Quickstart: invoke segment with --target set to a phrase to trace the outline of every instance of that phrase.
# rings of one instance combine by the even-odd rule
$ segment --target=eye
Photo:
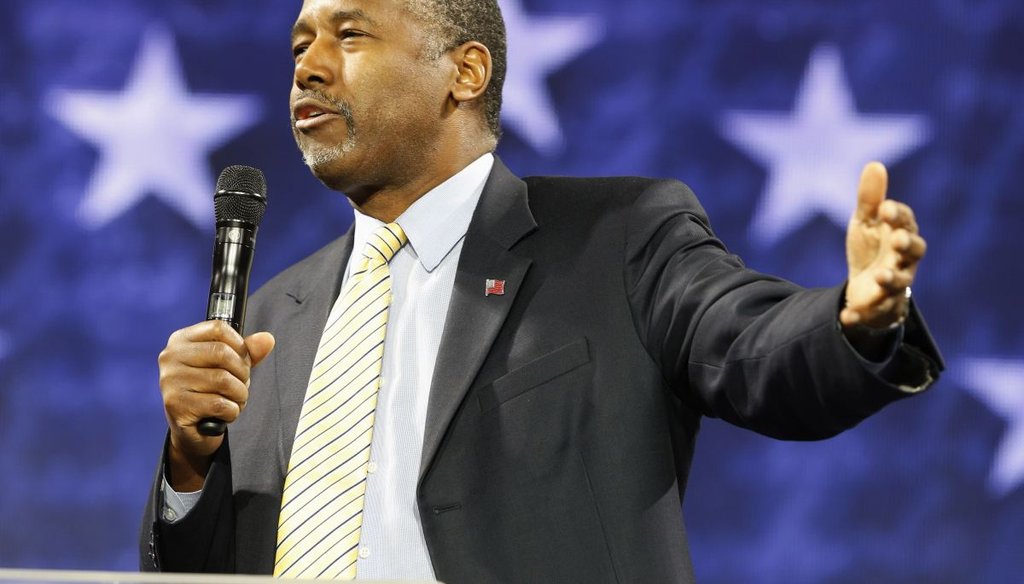
[[[338,36],[341,40],[345,40],[350,39],[367,36],[366,34],[359,30],[350,28],[346,28],[339,31]]]
[[[293,57],[296,61],[306,52],[308,48],[308,44],[298,44],[293,47],[292,50]]]

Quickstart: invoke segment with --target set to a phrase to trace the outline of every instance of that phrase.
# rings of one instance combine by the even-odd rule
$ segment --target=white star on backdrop
[[[997,451],[989,479],[989,487],[998,497],[1006,496],[1024,483],[1024,361],[1018,360],[983,359],[965,359],[960,368],[960,380],[966,389],[994,413],[1005,420],[1007,425],[1006,432]]]
[[[565,139],[547,85],[547,77],[601,41],[604,36],[604,24],[600,18],[592,15],[572,16],[531,16],[526,14],[519,0],[501,0],[500,4],[505,18],[509,44],[507,73],[504,92],[502,117],[507,126],[537,151],[546,156],[553,156],[562,151]]]
[[[100,151],[100,159],[78,211],[79,219],[86,228],[101,228],[135,206],[147,195],[157,196],[199,228],[212,224],[214,183],[208,160],[208,153],[257,122],[260,117],[260,102],[253,96],[189,94],[171,34],[162,27],[151,27],[143,35],[140,49],[123,91],[54,90],[47,101],[48,112],[80,137],[94,144]]]
[[[913,115],[858,114],[851,90],[845,78],[840,54],[836,46],[822,45],[813,52],[792,113],[733,111],[725,115],[721,129],[727,138],[768,169],[768,184],[750,228],[750,237],[756,245],[772,245],[802,226],[820,212],[844,230],[856,205],[856,190],[863,165],[874,160],[895,163],[926,142],[930,133],[930,125],[925,117]]]

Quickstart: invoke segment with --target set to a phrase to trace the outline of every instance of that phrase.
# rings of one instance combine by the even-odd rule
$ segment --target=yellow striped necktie
[[[284,487],[280,512],[274,576],[288,578],[351,579],[355,578],[371,443],[391,294],[391,283],[388,263],[408,239],[397,222],[380,227],[369,239],[360,262],[332,310],[319,345],[297,428]]]

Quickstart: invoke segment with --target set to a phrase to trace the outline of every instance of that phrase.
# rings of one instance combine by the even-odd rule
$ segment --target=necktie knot
[[[371,235],[364,249],[363,255],[369,267],[377,267],[389,263],[401,248],[407,243],[408,239],[404,231],[398,223],[390,223],[380,227]]]

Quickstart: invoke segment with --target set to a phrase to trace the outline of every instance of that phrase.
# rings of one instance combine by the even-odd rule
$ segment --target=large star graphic
[[[210,226],[213,218],[212,203],[213,181],[207,157],[210,152],[258,121],[260,116],[260,103],[254,96],[189,94],[171,34],[162,27],[153,26],[144,33],[141,46],[124,89],[120,91],[76,90],[54,90],[47,101],[48,112],[76,134],[100,149],[100,159],[78,211],[80,222],[89,229],[101,228],[128,211],[147,195],[157,196],[199,228]]]
[[[818,47],[812,54],[792,113],[733,111],[724,116],[721,130],[728,139],[768,169],[768,185],[750,227],[750,237],[755,244],[763,246],[777,243],[820,213],[844,229],[856,204],[856,188],[863,166],[873,160],[895,163],[926,142],[930,134],[930,124],[924,116],[867,114],[858,113],[852,94],[844,75],[840,53],[836,47],[825,45]]]
[[[501,0],[500,4],[505,20],[509,42],[508,67],[503,98],[503,119],[507,126],[537,151],[546,156],[557,155],[564,147],[565,139],[546,83],[549,75],[600,42],[604,35],[603,21],[595,15],[569,16],[531,16],[526,14],[519,0]]]
[[[1006,432],[996,453],[989,479],[989,487],[993,493],[1000,497],[1008,495],[1024,483],[1024,360],[978,359],[965,359],[960,368],[961,381],[966,389],[994,413],[1006,421]]]

